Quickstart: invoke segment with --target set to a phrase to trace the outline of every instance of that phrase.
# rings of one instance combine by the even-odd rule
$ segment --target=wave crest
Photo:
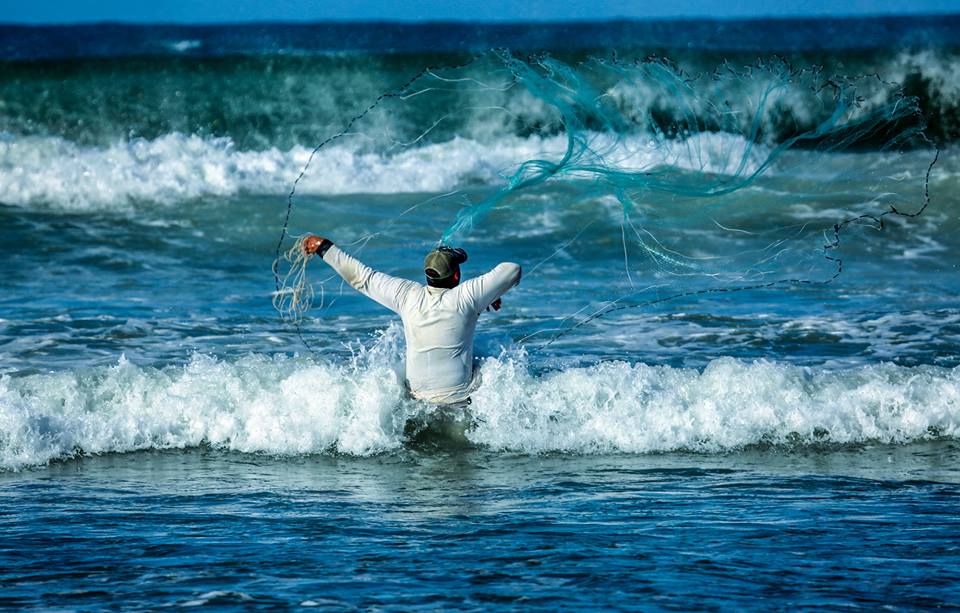
[[[828,371],[763,361],[749,362],[721,357],[702,370],[612,362],[558,371],[539,377],[531,375],[522,360],[502,359],[486,361],[483,376],[495,383],[483,386],[473,398],[479,425],[473,439],[493,448],[535,452],[653,452],[676,451],[722,452],[757,444],[785,445],[862,443],[866,442],[905,443],[935,436],[960,436],[960,371],[927,367],[908,368],[887,364],[867,366],[852,370]]]
[[[0,138],[0,202],[18,206],[44,206],[73,211],[118,209],[140,202],[171,204],[202,198],[246,194],[287,195],[294,178],[310,156],[310,149],[299,146],[285,152],[273,147],[263,151],[240,150],[230,138],[210,138],[174,133],[152,140],[120,141],[106,148],[82,146],[59,137]],[[487,142],[459,137],[406,150],[392,155],[371,152],[348,146],[324,148],[317,153],[310,170],[298,186],[298,192],[319,195],[414,193],[438,193],[476,184],[489,185],[502,181],[502,175],[523,161],[541,155],[561,155],[566,143],[564,136],[503,136]],[[664,163],[685,169],[721,173],[733,171],[729,155],[706,156],[705,162],[681,154],[686,144],[677,140],[674,151],[653,148],[644,137],[619,138],[597,133],[591,137],[605,147],[619,152],[640,169]],[[720,133],[699,137],[697,146],[720,152],[749,149],[740,136]],[[750,165],[762,163],[762,148],[753,144]]]
[[[960,370],[926,366],[909,368],[887,364],[833,371],[765,362],[717,359],[703,370],[611,362],[538,374],[531,371],[522,353],[509,353],[482,362],[482,382],[471,408],[476,424],[465,433],[472,443],[491,449],[535,453],[637,453],[674,451],[725,452],[757,444],[792,445],[848,444],[869,442],[904,443],[938,437],[960,437]],[[397,326],[372,350],[343,365],[251,356],[232,362],[196,355],[188,365],[160,369],[136,366],[122,358],[116,366],[85,371],[0,378],[0,467],[13,470],[83,453],[127,452],[144,449],[190,448],[203,444],[229,450],[287,455],[330,453],[369,455],[399,450],[405,444],[404,423],[429,409],[405,396],[400,369]]]

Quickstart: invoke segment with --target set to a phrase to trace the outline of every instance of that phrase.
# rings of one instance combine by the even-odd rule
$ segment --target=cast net
[[[357,251],[374,241],[396,245],[398,235],[422,253],[438,243],[506,250],[525,263],[525,285],[535,284],[544,305],[517,340],[543,347],[605,316],[680,298],[830,283],[843,271],[842,248],[849,238],[863,242],[893,220],[918,215],[927,207],[929,175],[939,152],[926,138],[917,101],[877,75],[836,75],[817,68],[797,68],[779,57],[746,64],[683,67],[661,56],[626,60],[614,57],[567,61],[546,55],[524,57],[498,49],[452,67],[430,67],[380,97],[312,151],[292,189],[276,267],[278,309],[299,324],[312,298],[304,260],[286,247],[290,220],[301,192],[325,193],[332,178],[311,174],[315,165],[349,171],[355,193],[405,195],[392,204],[382,195],[367,223],[343,230]],[[570,274],[582,276],[578,308],[553,293]]]

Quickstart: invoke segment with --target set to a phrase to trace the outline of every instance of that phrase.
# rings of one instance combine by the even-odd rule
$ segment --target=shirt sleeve
[[[465,282],[461,287],[461,294],[471,308],[479,312],[483,310],[500,297],[507,291],[519,283],[521,276],[521,268],[517,263],[505,262],[498,265],[488,273]]]
[[[408,292],[419,285],[415,282],[390,276],[375,270],[364,264],[333,245],[327,250],[322,259],[328,264],[353,288],[394,312],[399,313],[404,299]]]

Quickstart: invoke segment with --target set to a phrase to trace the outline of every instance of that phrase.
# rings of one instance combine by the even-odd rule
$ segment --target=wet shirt
[[[406,377],[412,396],[429,402],[450,403],[464,401],[470,393],[473,376],[473,343],[476,324],[481,312],[520,281],[521,267],[514,263],[501,263],[488,273],[464,282],[452,289],[429,287],[416,282],[390,276],[366,266],[334,245],[322,257],[346,282],[362,293],[401,316],[406,340]]]

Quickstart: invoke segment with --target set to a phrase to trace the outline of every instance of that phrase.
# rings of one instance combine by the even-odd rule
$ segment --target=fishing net
[[[843,271],[842,236],[866,239],[892,220],[919,215],[929,203],[928,182],[938,151],[926,138],[918,102],[878,75],[841,76],[818,68],[797,68],[781,58],[686,68],[660,56],[628,60],[613,57],[566,61],[545,55],[525,58],[499,49],[454,66],[428,68],[378,98],[312,151],[291,191],[276,266],[278,309],[298,322],[311,303],[304,259],[289,251],[285,262],[281,256],[299,189],[323,194],[323,181],[310,175],[313,164],[326,155],[352,160],[356,191],[373,193],[395,191],[425,194],[354,238],[358,246],[389,236],[404,219],[424,233],[415,237],[424,250],[438,243],[508,245],[526,259],[525,285],[538,284],[544,307],[519,341],[545,346],[600,318],[624,310],[713,294],[831,283]],[[552,280],[574,273],[603,282],[584,282],[582,307],[571,314],[551,305]],[[358,160],[381,172],[358,172]]]
[[[281,265],[284,269],[283,278],[278,277],[277,290],[273,295],[273,306],[280,314],[283,319],[299,325],[307,311],[311,308],[315,294],[314,286],[308,281],[306,271],[307,263],[313,256],[306,252],[304,246],[307,235],[296,237],[292,246],[285,252],[280,255],[274,263],[274,272],[277,276]]]

